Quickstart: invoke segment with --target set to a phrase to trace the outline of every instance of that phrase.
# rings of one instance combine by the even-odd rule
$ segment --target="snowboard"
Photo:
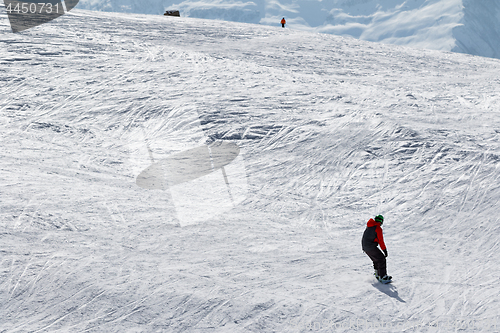
[[[384,281],[380,280],[378,276],[377,277],[376,272],[374,275],[377,280],[381,283],[383,284],[387,284],[392,283],[392,277],[391,280]]]
[[[378,280],[379,282],[383,284],[388,284],[392,283],[392,280],[383,281],[379,279]]]

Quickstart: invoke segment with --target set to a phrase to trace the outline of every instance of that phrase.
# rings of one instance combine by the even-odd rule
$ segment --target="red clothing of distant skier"
[[[382,228],[380,227],[380,223],[376,222],[374,219],[370,219],[367,223],[367,228],[375,227],[375,234],[373,234],[369,237],[369,241],[373,241],[374,243],[375,248],[377,244],[380,246],[381,250],[386,250],[386,246],[384,242]],[[364,246],[366,243],[367,239],[364,239]]]

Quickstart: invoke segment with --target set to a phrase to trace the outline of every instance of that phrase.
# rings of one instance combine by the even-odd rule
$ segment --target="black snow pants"
[[[380,277],[385,277],[383,276],[387,275],[386,259],[382,251],[377,247],[372,247],[368,248],[364,248],[363,250],[370,258],[373,262],[374,269],[375,269]]]

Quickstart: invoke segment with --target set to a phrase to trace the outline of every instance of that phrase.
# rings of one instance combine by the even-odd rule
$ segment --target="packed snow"
[[[211,0],[81,0],[77,8],[103,11],[126,12],[161,15],[167,9],[181,10],[181,16],[271,25],[279,27],[282,16],[287,18],[287,28],[327,33],[358,38],[364,40],[428,49],[458,52],[489,57],[500,58],[500,3],[496,0],[332,0],[328,1],[312,0],[255,0],[251,1]]]
[[[370,42],[279,27],[181,17],[95,12],[75,9],[56,20],[17,34],[11,33],[6,15],[0,15],[0,276],[0,332],[500,332],[500,298],[498,254],[500,250],[498,205],[500,198],[500,62],[495,59]],[[202,176],[155,187],[139,176],[156,163],[208,146],[215,154],[217,145],[238,145],[224,167]],[[371,261],[361,250],[361,239],[367,220],[378,214],[385,215],[384,234],[388,252],[388,271],[395,281],[384,286],[374,279]],[[149,174],[155,180],[167,177],[160,168]]]

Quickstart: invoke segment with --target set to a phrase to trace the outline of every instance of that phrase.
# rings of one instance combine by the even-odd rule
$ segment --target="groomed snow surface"
[[[80,0],[77,8],[102,11],[125,12],[162,15],[166,9],[180,10],[182,17],[202,18],[280,26],[281,18],[286,16],[287,28],[328,33],[345,36],[350,36],[364,40],[428,49],[457,52],[488,57],[500,58],[500,4],[498,0],[330,0],[326,1],[316,0],[255,0],[249,1],[219,0]]]
[[[500,160],[500,64],[498,60],[427,50],[420,50],[266,26],[187,18],[104,13],[75,10],[52,22],[17,34],[10,33],[6,15],[0,15],[0,332],[500,332],[499,240]],[[244,178],[228,171],[226,184],[219,172],[164,189],[144,189],[136,185],[136,176],[153,162],[210,143],[225,141],[237,144],[241,151],[234,170],[243,170]],[[375,281],[370,260],[361,250],[361,237],[368,218],[383,213],[389,272],[395,282],[385,286]],[[203,197],[212,184],[218,195]],[[189,206],[195,216],[181,215]]]

